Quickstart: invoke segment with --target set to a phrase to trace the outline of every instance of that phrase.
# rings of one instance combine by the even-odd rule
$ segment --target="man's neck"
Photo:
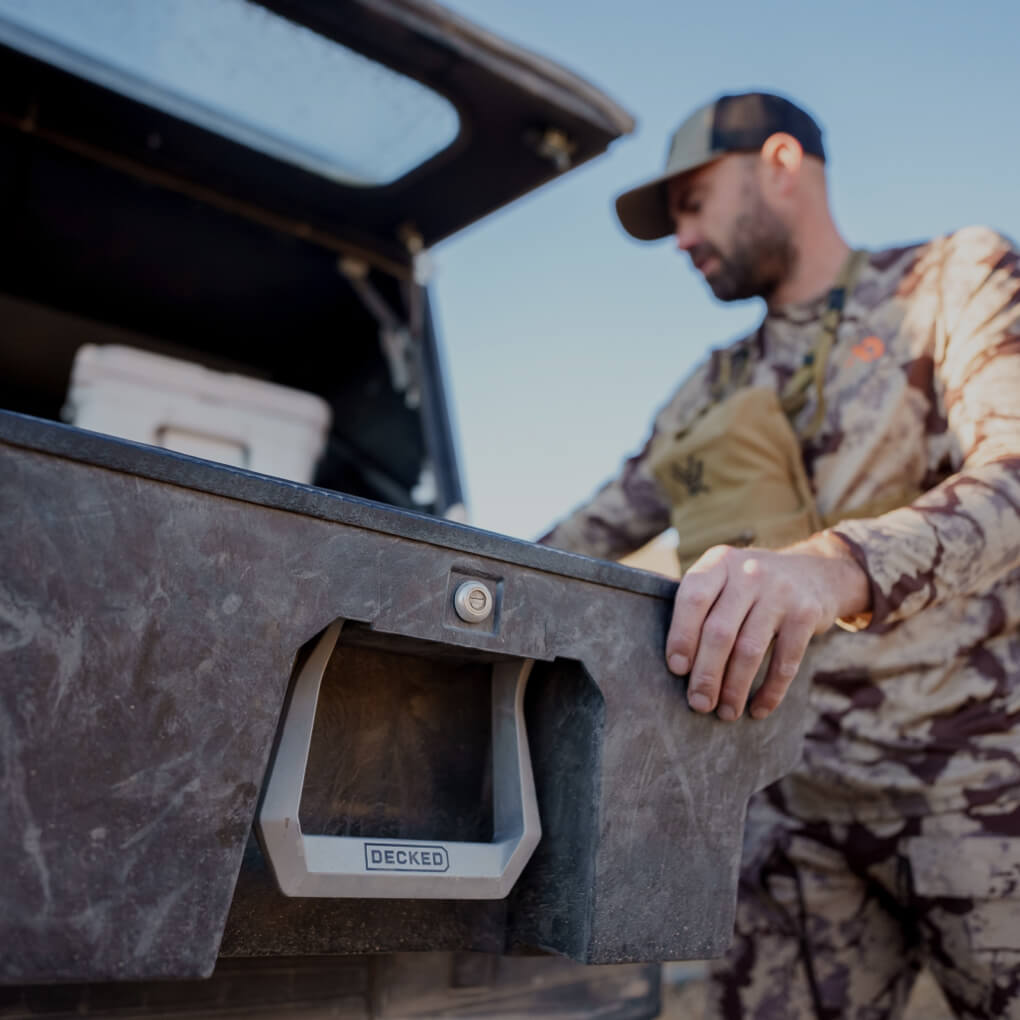
[[[832,288],[851,251],[849,247],[833,226],[821,236],[798,246],[798,257],[792,273],[775,289],[768,302],[769,309],[773,310],[785,305],[804,302],[822,296]]]

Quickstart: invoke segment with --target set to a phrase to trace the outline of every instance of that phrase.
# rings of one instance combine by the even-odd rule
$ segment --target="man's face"
[[[702,168],[674,178],[667,183],[668,208],[674,223],[677,247],[689,253],[693,264],[703,275],[717,298],[723,301],[734,301],[759,296],[768,300],[777,287],[791,272],[796,262],[796,251],[789,228],[768,204],[760,188],[757,175],[758,155],[738,153],[728,155]]]

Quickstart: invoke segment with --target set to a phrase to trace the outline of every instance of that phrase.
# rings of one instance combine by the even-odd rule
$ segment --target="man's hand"
[[[712,547],[684,574],[676,595],[672,620],[666,643],[667,665],[675,675],[689,675],[688,701],[693,710],[706,713],[718,708],[718,718],[729,721],[738,718],[744,710],[751,684],[774,638],[775,643],[766,679],[752,701],[751,716],[763,719],[779,705],[800,665],[811,637],[829,629],[837,619],[865,612],[869,606],[868,579],[840,538],[824,532],[782,551]]]

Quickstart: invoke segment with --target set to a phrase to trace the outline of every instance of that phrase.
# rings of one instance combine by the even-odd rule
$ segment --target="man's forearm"
[[[932,604],[977,590],[994,578],[1020,564],[1020,455],[991,463],[968,467],[941,483],[908,506],[873,519],[845,521],[832,529],[830,535],[843,541],[868,577],[876,625],[897,622]]]

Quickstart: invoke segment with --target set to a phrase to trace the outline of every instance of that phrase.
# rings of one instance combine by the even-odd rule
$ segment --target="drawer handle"
[[[303,835],[298,815],[321,681],[340,634],[342,620],[328,627],[297,676],[256,823],[260,839],[281,891],[288,896],[423,899],[499,899],[507,896],[540,840],[541,829],[523,712],[524,694],[533,661],[501,662],[492,665],[492,750],[494,838],[492,843]]]

